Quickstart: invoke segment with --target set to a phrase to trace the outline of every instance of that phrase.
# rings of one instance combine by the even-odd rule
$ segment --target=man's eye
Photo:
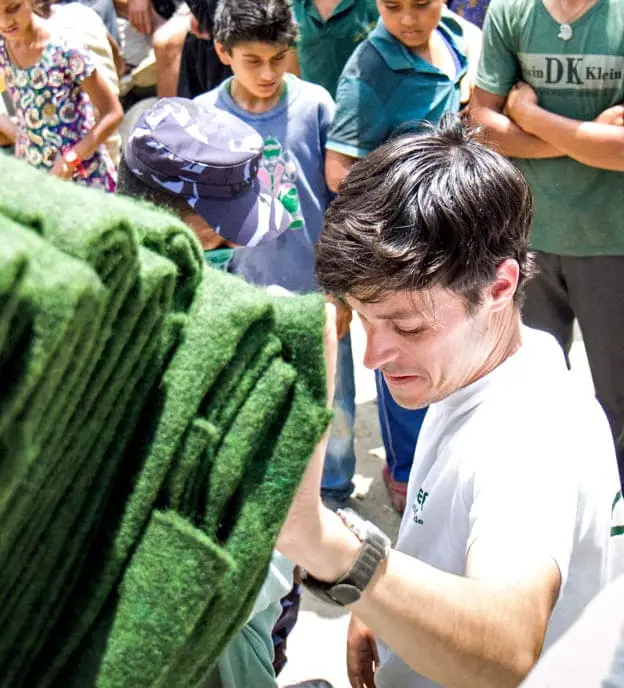
[[[404,329],[399,327],[395,325],[394,328],[397,333],[403,336],[409,337],[412,336],[416,336],[420,334],[424,331],[424,327],[418,327],[411,329]]]

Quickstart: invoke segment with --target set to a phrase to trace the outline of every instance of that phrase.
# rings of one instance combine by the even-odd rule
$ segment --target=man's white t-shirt
[[[594,397],[582,390],[566,367],[560,348],[550,335],[523,327],[521,348],[489,374],[430,407],[421,430],[409,482],[406,507],[395,549],[451,574],[464,575],[467,551],[479,536],[532,545],[537,555],[549,554],[561,570],[561,592],[548,625],[545,648],[558,638],[576,619],[609,578],[609,551],[612,507],[620,488],[613,442],[606,417]],[[414,672],[397,656],[380,644],[381,666],[375,677],[377,688],[428,688],[438,685]]]

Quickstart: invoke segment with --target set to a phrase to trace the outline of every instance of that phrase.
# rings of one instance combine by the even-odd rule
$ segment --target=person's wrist
[[[353,533],[337,514],[324,507],[321,518],[322,526],[321,530],[322,534],[317,547],[310,549],[304,556],[305,561],[299,562],[308,573],[320,581],[327,582],[332,582],[336,581],[346,574],[353,566],[361,548],[361,543],[357,536]]]
[[[519,123],[523,130],[527,133],[535,135],[536,133],[534,128],[536,115],[538,114],[539,108],[536,104],[528,102],[522,102],[518,109]]]

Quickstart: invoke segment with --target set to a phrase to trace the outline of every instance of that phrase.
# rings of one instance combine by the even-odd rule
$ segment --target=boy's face
[[[258,42],[242,42],[237,44],[228,51],[221,43],[216,41],[215,45],[218,56],[223,63],[230,66],[237,81],[250,95],[261,100],[269,100],[281,89],[284,75],[287,69],[288,63],[287,59],[290,49],[288,45],[273,44]]]
[[[377,0],[378,9],[384,25],[388,32],[408,48],[413,50],[425,46],[428,42],[431,35],[440,21],[444,4],[442,0]]]

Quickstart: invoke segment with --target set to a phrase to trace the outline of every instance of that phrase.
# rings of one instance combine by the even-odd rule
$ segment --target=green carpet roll
[[[268,569],[274,543],[309,457],[331,417],[325,405],[323,341],[324,309],[321,297],[278,299],[227,274],[205,268],[199,242],[178,220],[147,205],[66,184],[8,158],[0,171],[0,230],[7,226],[15,239],[0,246],[0,527],[0,674],[5,688],[183,688],[201,684],[231,638],[245,622]]]
[[[13,354],[19,354],[14,348],[31,321],[31,315],[29,303],[24,286],[25,276],[28,269],[28,254],[25,249],[13,245],[8,241],[0,241],[0,374],[6,385],[10,375],[15,372],[15,366],[5,367]]]
[[[38,520],[44,533],[38,538],[37,550],[30,552],[30,576],[23,576],[15,599],[19,600],[16,613],[11,603],[3,607],[0,621],[15,626],[20,650],[13,653],[10,667],[19,668],[20,658],[27,656],[30,638],[37,643],[41,637],[40,631],[46,620],[46,610],[55,599],[56,591],[66,589],[66,572],[76,573],[74,558],[82,550],[84,543],[94,527],[107,500],[109,488],[126,444],[120,440],[118,426],[122,419],[133,429],[137,415],[127,412],[130,401],[140,410],[146,390],[136,390],[136,385],[146,364],[151,364],[153,378],[159,370],[159,363],[153,356],[159,340],[152,335],[159,332],[171,301],[175,272],[171,263],[141,248],[142,265],[141,274],[145,301],[144,316],[130,333],[130,340],[135,351],[123,359],[124,363],[116,372],[117,379],[124,385],[109,385],[106,390],[109,400],[102,399],[111,410],[110,416],[99,433],[94,432],[94,428],[99,427],[102,419],[95,419],[83,429],[83,439],[75,446],[90,459],[76,474],[75,467],[80,465],[79,454],[71,461],[72,469],[65,465],[43,488],[39,501],[46,506],[41,512],[51,518]],[[23,628],[24,613],[34,603],[39,611],[36,621],[29,622],[27,630]],[[70,534],[74,557],[63,546]],[[58,495],[67,494],[70,484],[73,490],[59,503]],[[0,670],[5,675],[12,675],[11,669],[3,666]],[[46,570],[53,572],[54,580],[46,579]]]
[[[97,525],[108,503],[112,486],[146,398],[161,369],[163,355],[158,337],[172,302],[175,273],[172,263],[146,250],[141,248],[141,282],[143,290],[143,315],[129,333],[130,349],[115,373],[115,377],[103,397],[110,412],[100,433],[93,432],[94,424],[101,425],[101,419],[94,419],[91,427],[85,427],[76,446],[87,450],[88,460],[72,478],[72,491],[55,509],[50,538],[55,537],[57,544],[68,538],[71,546],[59,551],[55,542],[45,537],[38,549],[47,562],[53,562],[53,553],[57,552],[57,561],[54,565],[56,583],[41,590],[39,624],[51,630],[66,597],[72,591],[84,563],[83,549]],[[29,629],[29,635],[39,648],[43,636],[37,633],[37,624]],[[26,635],[22,634],[20,649],[21,656],[26,657]],[[60,474],[52,482],[57,485],[61,480]],[[20,656],[16,654],[13,664],[18,665]]]
[[[19,424],[29,436],[35,448],[40,441],[41,408],[62,392],[72,357],[81,355],[73,350],[84,334],[98,327],[102,311],[103,289],[98,277],[86,266],[49,246],[31,231],[19,227],[5,218],[0,218],[0,229],[5,243],[19,247],[30,256],[27,277],[33,313],[32,330],[26,356],[17,379],[13,379],[11,384],[4,385],[0,399],[0,436]],[[0,568],[3,582],[9,556],[12,564],[16,530],[26,521],[28,514],[19,509],[20,498],[32,491],[31,481],[26,480],[31,467],[29,463],[19,468],[14,464],[10,478],[0,484],[0,517],[2,521],[0,532]],[[32,457],[37,455],[38,449],[34,448]]]
[[[217,584],[227,570],[233,567],[234,563],[223,550],[201,532],[175,513],[155,511],[125,576],[120,591],[120,599],[106,654],[96,684],[101,688],[118,688],[151,686],[165,671],[217,590]]]

